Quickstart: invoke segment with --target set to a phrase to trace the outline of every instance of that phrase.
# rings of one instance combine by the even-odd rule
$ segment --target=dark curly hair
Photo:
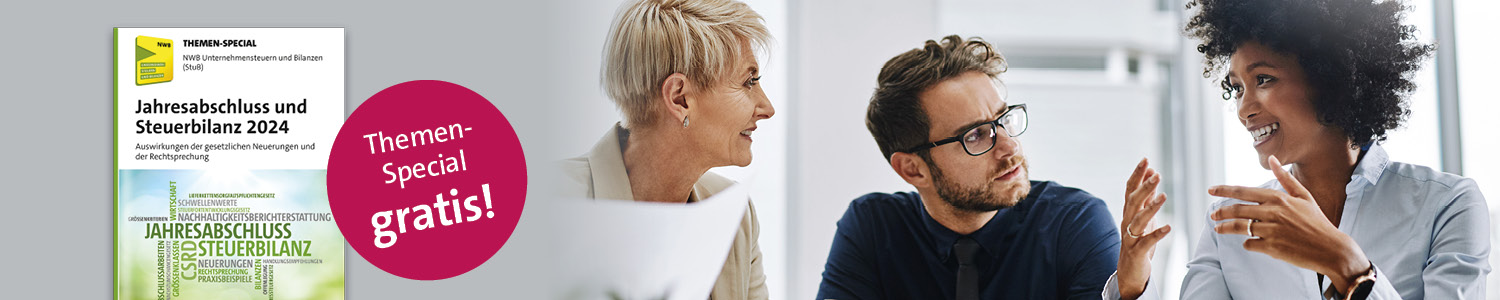
[[[1200,8],[1185,26],[1185,34],[1202,42],[1196,49],[1205,55],[1204,77],[1210,77],[1226,64],[1239,45],[1254,40],[1276,52],[1294,56],[1305,72],[1312,91],[1312,104],[1321,123],[1342,129],[1356,147],[1384,140],[1388,131],[1398,128],[1409,113],[1405,97],[1417,87],[1408,77],[1433,50],[1433,46],[1417,42],[1414,26],[1402,25],[1401,21],[1408,7],[1395,0],[1374,1],[1368,0],[1194,0],[1187,5],[1187,9]],[[1234,91],[1226,78],[1220,82],[1227,99]]]

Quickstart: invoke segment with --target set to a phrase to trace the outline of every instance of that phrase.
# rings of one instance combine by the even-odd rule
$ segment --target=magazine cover
[[[115,28],[115,103],[116,107],[115,294],[118,299],[343,299],[345,284],[344,240],[334,221],[327,199],[326,172],[329,145],[344,119],[344,30],[340,28]]]

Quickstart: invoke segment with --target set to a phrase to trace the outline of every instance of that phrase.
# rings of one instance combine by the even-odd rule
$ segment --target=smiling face
[[[1262,166],[1267,168],[1266,157],[1274,155],[1285,164],[1299,163],[1326,147],[1348,147],[1348,139],[1338,128],[1325,125],[1319,122],[1312,100],[1313,94],[1304,72],[1294,56],[1278,53],[1255,41],[1242,43],[1230,58],[1227,80],[1234,92],[1233,96],[1238,108],[1238,118],[1249,134],[1248,138],[1257,152]]]
[[[708,156],[713,165],[718,166],[730,165],[747,166],[752,160],[751,150],[752,134],[757,128],[756,121],[767,119],[775,114],[775,110],[759,84],[759,67],[749,43],[743,41],[740,46],[742,55],[722,80],[705,87],[694,89],[689,97],[695,98],[692,103],[697,104],[689,114],[688,127],[691,139],[698,152]]]
[[[979,156],[969,155],[960,142],[950,143],[927,150],[931,159],[928,166],[939,197],[959,210],[974,212],[986,212],[1014,206],[1029,193],[1030,186],[1026,162],[1019,142],[1000,130],[992,149]],[[934,141],[961,134],[974,126],[995,120],[1001,116],[1008,104],[1001,99],[995,82],[982,72],[967,72],[933,86],[918,95],[930,121],[929,138]],[[983,149],[973,149],[977,152]]]

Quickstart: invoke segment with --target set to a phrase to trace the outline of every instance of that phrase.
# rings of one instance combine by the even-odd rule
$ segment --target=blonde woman
[[[577,186],[566,187],[589,198],[678,203],[693,203],[707,198],[733,184],[731,180],[707,171],[718,166],[746,166],[752,162],[751,145],[757,121],[773,117],[775,110],[759,85],[760,75],[755,51],[768,45],[770,37],[760,15],[741,2],[725,0],[639,0],[627,2],[616,14],[603,52],[602,84],[624,119],[608,130],[588,154],[564,161],[563,170]],[[766,299],[767,293],[758,241],[759,228],[753,205],[748,208],[711,295],[712,299]]]

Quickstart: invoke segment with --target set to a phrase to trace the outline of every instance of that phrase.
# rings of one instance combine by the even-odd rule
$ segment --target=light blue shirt
[[[1375,267],[1377,280],[1368,299],[1485,299],[1485,278],[1490,271],[1489,210],[1474,180],[1422,166],[1393,162],[1379,145],[1370,146],[1356,167],[1346,188],[1347,195],[1339,229],[1357,242]],[[1216,223],[1210,219],[1188,264],[1189,269],[1182,285],[1181,299],[1321,299],[1316,273],[1260,253],[1245,250],[1242,245],[1250,237],[1243,235],[1215,233],[1212,226]],[[1119,299],[1117,279],[1111,276],[1102,294],[1105,299]],[[1211,211],[1225,206],[1246,203],[1235,199],[1221,199],[1211,207]],[[1277,181],[1273,180],[1259,187],[1285,191]]]

